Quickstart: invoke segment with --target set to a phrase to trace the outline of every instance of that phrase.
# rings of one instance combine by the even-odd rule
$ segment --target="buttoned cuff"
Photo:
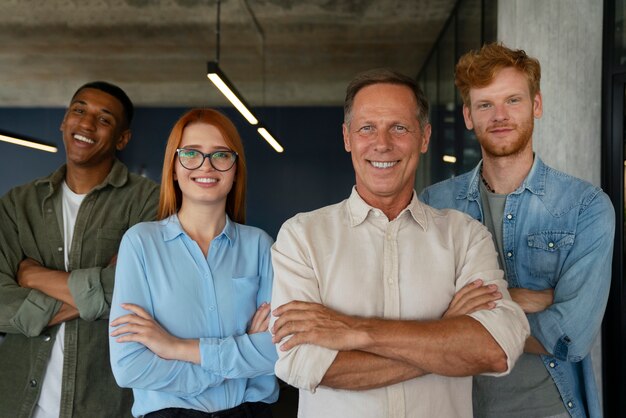
[[[99,319],[103,319],[108,318],[109,306],[106,302],[105,296],[100,277],[103,270],[100,266],[92,268],[80,269],[71,272],[68,281],[68,286],[80,315],[81,319],[88,321],[93,321]]]
[[[10,321],[11,325],[28,337],[38,336],[58,311],[63,303],[37,290],[32,289],[26,298]]]
[[[544,347],[550,353],[559,360],[564,361],[580,361],[583,359],[578,357],[573,358],[569,358],[569,347],[571,340],[563,331],[559,323],[550,312],[548,310],[527,315],[530,326],[531,333]]]

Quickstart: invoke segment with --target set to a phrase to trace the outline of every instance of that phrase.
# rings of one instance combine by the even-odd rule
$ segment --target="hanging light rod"
[[[220,68],[216,61],[209,61],[207,64],[207,77],[233,105],[251,125],[258,126],[257,131],[269,144],[277,152],[281,153],[285,150],[272,135],[265,126],[262,125],[249,109],[249,106],[241,95]]]
[[[281,153],[285,150],[272,135],[268,130],[267,128],[261,125],[257,128],[257,132],[273,147],[276,152]]]
[[[258,119],[253,115],[249,109],[249,107],[241,95],[227,77],[220,69],[216,61],[209,61],[207,65],[207,76],[210,80],[245,118],[251,125],[258,125]]]
[[[216,60],[207,62],[207,77],[245,118],[251,125],[257,127],[257,131],[269,144],[275,150],[280,153],[285,150],[271,134],[266,127],[263,126],[250,110],[250,106],[246,102],[242,96],[219,67],[220,51],[220,26],[221,0],[217,0],[216,40]],[[262,35],[258,22],[254,19],[256,25]],[[250,11],[248,5],[248,13]]]
[[[16,135],[10,133],[4,132],[0,132],[0,141],[2,141],[26,147],[28,147],[52,153],[56,153],[59,149],[55,146],[39,141],[31,140],[33,139],[20,138]]]

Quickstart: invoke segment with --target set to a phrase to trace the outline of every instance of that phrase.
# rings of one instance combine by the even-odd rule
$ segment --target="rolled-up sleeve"
[[[486,373],[486,375],[500,376],[508,374],[523,351],[525,342],[529,335],[530,331],[528,322],[524,313],[517,303],[513,302],[507,289],[507,283],[503,278],[503,272],[498,267],[497,256],[491,235],[483,225],[467,216],[466,220],[468,233],[462,235],[467,237],[467,241],[459,248],[463,250],[458,254],[456,290],[459,290],[469,283],[477,279],[482,279],[485,285],[495,284],[502,295],[495,308],[490,310],[481,310],[468,315],[478,321],[490,334],[507,356],[507,371],[500,373]]]
[[[310,256],[303,243],[303,235],[298,233],[298,224],[296,218],[286,222],[279,232],[276,242],[272,248],[272,261],[274,269],[274,286],[272,294],[272,310],[293,300],[300,301],[322,303],[318,280],[312,267]],[[293,386],[313,392],[318,386],[337,355],[338,351],[308,344],[299,345],[287,351],[283,351],[279,348],[289,337],[277,344],[278,360],[275,367],[276,376]],[[276,319],[272,317],[270,328]]]

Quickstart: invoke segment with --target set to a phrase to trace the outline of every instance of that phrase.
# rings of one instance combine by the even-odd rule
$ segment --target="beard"
[[[479,131],[475,129],[475,133],[483,151],[485,157],[505,157],[514,156],[521,153],[529,147],[531,141],[534,128],[534,119],[531,114],[528,119],[518,124],[500,123],[491,125],[487,128]],[[513,135],[518,134],[515,138],[500,139],[492,136],[489,130],[498,128],[508,128],[514,130],[508,134]]]

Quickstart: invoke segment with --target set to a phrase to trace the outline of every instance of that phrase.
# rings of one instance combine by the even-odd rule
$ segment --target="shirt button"
[[[47,342],[51,340],[51,336],[49,335],[45,335],[43,338],[44,341]]]
[[[553,242],[549,242],[548,245],[549,248],[554,248],[555,244]]]
[[[511,220],[513,217],[513,215],[511,214],[507,214],[506,218],[509,220]]]
[[[63,247],[59,247],[57,248],[58,252],[62,252],[63,251]]]
[[[47,211],[47,213],[52,213],[52,209],[50,208],[48,208]]]
[[[33,378],[30,382],[30,386],[34,388],[35,387],[37,386],[37,381],[34,379]]]
[[[509,258],[513,256],[513,253],[511,252],[507,252],[506,256]]]
[[[549,365],[550,368],[553,368],[557,365],[553,362],[550,362]]]
[[[215,309],[215,305],[214,307],[213,305],[209,307],[209,309],[210,311],[214,311]]]
[[[573,408],[573,404],[570,400],[567,404],[568,408]]]

